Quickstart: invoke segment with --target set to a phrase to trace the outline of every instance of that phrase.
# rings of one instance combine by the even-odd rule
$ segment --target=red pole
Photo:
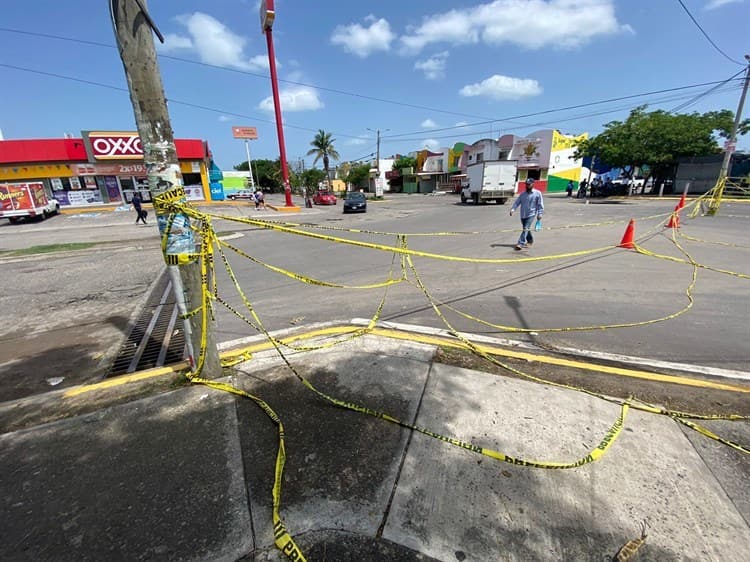
[[[280,155],[281,169],[285,192],[285,205],[289,207],[293,206],[291,196],[291,192],[286,155],[280,102],[274,49],[272,35],[272,30],[269,26],[265,31],[267,43],[273,97],[277,132]]]

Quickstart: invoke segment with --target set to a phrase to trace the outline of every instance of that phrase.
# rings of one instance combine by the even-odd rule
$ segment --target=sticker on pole
[[[181,205],[186,203],[186,194],[183,186],[175,186],[158,195],[154,199],[155,208],[159,211],[157,221],[162,243],[162,250],[167,265],[183,265],[197,261],[199,255],[196,251],[195,237],[189,218],[186,214],[178,212],[176,213],[170,208],[172,204],[176,203]]]

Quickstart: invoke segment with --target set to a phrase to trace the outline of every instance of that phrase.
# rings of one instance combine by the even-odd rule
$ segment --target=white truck
[[[8,218],[12,224],[23,218],[33,218],[44,219],[59,212],[59,204],[57,200],[48,197],[45,191],[43,183],[39,182],[31,182],[27,183],[0,183],[0,218]]]
[[[517,162],[512,160],[495,160],[475,163],[467,167],[467,183],[462,187],[461,196],[461,202],[466,203],[469,199],[476,204],[493,200],[498,204],[503,204],[514,196],[517,178]]]

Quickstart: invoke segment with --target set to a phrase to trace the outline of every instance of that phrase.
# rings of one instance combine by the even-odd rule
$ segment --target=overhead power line
[[[544,121],[505,128],[504,131],[511,131],[523,128],[539,127],[554,124],[609,114],[633,108],[633,105],[626,105],[595,112],[589,112],[568,117],[562,117],[549,121]],[[660,104],[678,100],[686,99],[691,96],[683,95],[677,96],[671,96],[649,101],[648,105]],[[382,141],[386,143],[411,142],[419,142],[425,140],[425,134],[420,137],[406,138],[392,138]],[[716,90],[712,93],[740,90],[742,86],[738,84],[730,87]],[[490,130],[473,131],[469,134],[477,136],[496,132],[497,130],[489,129]],[[437,140],[449,138],[455,138],[455,135],[430,136],[430,138]]]
[[[746,71],[744,69],[739,71],[724,81],[695,96],[691,99],[671,109],[670,113],[681,111],[693,105],[698,101],[704,97],[708,96],[713,92],[721,88],[726,84],[741,74],[742,74]]]
[[[677,0],[683,9],[708,41],[719,53],[732,62],[740,65],[744,67],[745,65],[741,62],[736,60],[731,57],[720,48],[711,38],[695,18],[686,6],[682,0]]]
[[[461,125],[425,130],[425,129],[403,133],[384,136],[380,139],[389,139],[406,136],[412,136],[418,134],[428,134],[434,132],[461,129],[501,122],[506,122],[519,119],[558,112],[589,107],[597,105],[663,93],[667,93],[711,85],[720,84],[725,81],[714,81],[641,93],[617,97],[596,101],[556,108],[524,114]]]
[[[122,92],[129,93],[129,89],[121,87],[103,83],[50,72],[33,69],[2,63],[0,63],[0,67],[2,67],[45,76],[96,86]],[[266,123],[275,124],[275,121],[262,117],[234,112],[179,100],[172,98],[167,98],[168,103],[190,107],[217,113]],[[317,133],[320,130],[291,124],[285,121],[284,126],[290,128]],[[335,133],[337,136],[360,139],[360,136],[341,133]]]
[[[282,83],[312,88],[322,91],[400,106],[463,117],[483,119],[487,119],[487,117],[453,111],[378,97],[296,81],[283,79],[277,79]],[[269,75],[194,60],[165,54],[158,54],[159,58],[167,59],[224,71],[270,80]],[[56,35],[1,27],[0,31],[63,41],[93,46],[116,49],[114,45],[98,42]]]

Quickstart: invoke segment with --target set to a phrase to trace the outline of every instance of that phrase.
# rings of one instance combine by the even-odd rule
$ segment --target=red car
[[[337,200],[336,196],[332,193],[328,191],[322,190],[318,190],[313,197],[313,203],[317,205],[337,205]]]

